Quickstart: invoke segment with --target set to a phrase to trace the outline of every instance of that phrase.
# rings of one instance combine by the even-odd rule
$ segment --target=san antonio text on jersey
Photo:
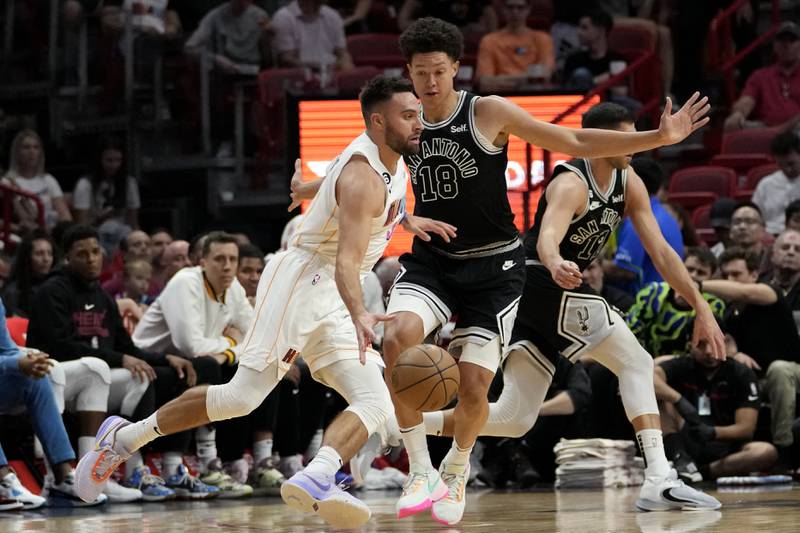
[[[436,250],[454,257],[464,258],[500,253],[518,245],[518,233],[514,223],[514,216],[508,201],[505,176],[507,164],[507,146],[497,147],[482,137],[475,127],[474,107],[479,96],[461,91],[457,106],[450,117],[441,122],[431,123],[422,120],[425,127],[421,135],[420,154],[404,158],[409,168],[416,202],[414,214],[443,221],[456,226],[458,236],[447,243],[433,233],[431,243]],[[414,246],[422,245],[422,241],[415,239]]]
[[[600,254],[611,235],[620,224],[624,215],[625,205],[625,187],[627,170],[614,170],[611,184],[608,191],[601,191],[592,174],[591,165],[587,159],[574,159],[556,166],[553,173],[554,178],[562,172],[575,172],[588,186],[588,200],[584,213],[574,217],[559,247],[563,259],[574,262],[582,271]],[[539,202],[533,225],[527,234],[525,240],[526,256],[530,259],[538,260],[537,244],[543,217],[547,204],[546,194],[543,192]]]

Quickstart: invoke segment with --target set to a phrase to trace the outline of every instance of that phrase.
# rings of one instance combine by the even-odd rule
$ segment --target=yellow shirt
[[[552,73],[555,65],[552,40],[549,34],[545,32],[526,28],[521,34],[512,33],[505,28],[488,34],[480,40],[476,71],[477,76],[492,76],[525,74],[530,65],[544,63]]]

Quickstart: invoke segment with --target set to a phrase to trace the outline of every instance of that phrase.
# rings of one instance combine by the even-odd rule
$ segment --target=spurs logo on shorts
[[[588,307],[584,306],[577,310],[577,316],[580,330],[581,334],[585,335],[589,333],[589,326],[588,322],[589,318],[589,312]]]
[[[320,278],[320,274],[316,273],[312,279],[312,285],[316,285],[319,282]]]
[[[574,292],[563,292],[558,321],[558,332],[560,336],[572,342],[572,344],[561,351],[563,356],[573,361],[589,348],[605,339],[611,332],[614,321],[611,309],[602,297]]]

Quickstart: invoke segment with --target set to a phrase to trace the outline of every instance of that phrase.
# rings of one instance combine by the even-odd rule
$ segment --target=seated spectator
[[[676,354],[685,354],[692,338],[692,330],[695,313],[694,309],[664,281],[646,285],[636,296],[636,302],[629,311],[626,319],[631,330],[645,349],[655,357]],[[711,279],[717,268],[717,260],[709,250],[702,248],[688,248],[684,263],[687,270],[694,281],[700,284]],[[725,310],[725,303],[715,296],[703,291],[704,297],[715,315],[721,319]]]
[[[166,229],[160,228],[150,233],[151,251],[152,260],[154,268],[157,267],[157,263],[161,260],[161,256],[166,246],[173,242],[173,237]]]
[[[790,202],[787,206],[785,212],[785,228],[800,231],[800,199]]]
[[[123,282],[123,291],[114,295],[115,299],[129,298],[137,304],[145,311],[147,307],[152,301],[147,292],[151,284],[152,272],[152,266],[149,262],[140,259],[126,262],[124,269]]]
[[[364,33],[368,31],[367,20],[373,5],[372,0],[330,0],[326,3],[338,12],[343,21],[343,25],[347,33]]]
[[[31,311],[27,341],[29,346],[43,350],[60,362],[57,367],[63,372],[61,379],[53,376],[57,397],[61,396],[60,405],[74,408],[83,414],[78,444],[80,457],[94,447],[95,436],[110,405],[128,418],[134,415],[149,416],[156,408],[151,404],[148,412],[139,412],[139,405],[156,373],[152,365],[174,368],[174,375],[195,375],[191,363],[179,357],[146,352],[137,348],[126,331],[114,300],[102,290],[97,282],[102,262],[98,232],[92,227],[77,225],[66,233],[63,246],[67,262],[64,268],[56,271],[36,292]],[[112,481],[104,493],[113,501],[130,501],[142,498],[142,491],[123,487]],[[141,456],[137,456],[133,468],[143,465]]]
[[[159,261],[155,264],[152,279],[154,285],[158,287],[157,291],[153,296],[157,296],[163,289],[171,278],[179,271],[185,267],[192,266],[189,256],[189,252],[190,246],[188,242],[183,240],[176,240],[168,244],[164,250]]]
[[[45,157],[41,139],[37,133],[32,130],[23,130],[15,136],[10,149],[9,171],[2,177],[2,183],[35,195],[41,200],[44,208],[45,229],[51,230],[58,221],[70,221],[72,217],[58,181],[45,171]],[[14,196],[14,214],[22,230],[27,231],[38,226],[38,206],[29,198]]]
[[[216,67],[226,74],[255,74],[267,61],[265,33],[269,28],[269,17],[267,13],[253,4],[252,0],[230,0],[209,11],[201,21],[199,26],[185,43],[185,48],[188,53],[198,55],[204,51],[211,53]]]
[[[29,317],[34,294],[39,285],[44,282],[53,267],[54,261],[53,243],[48,234],[43,229],[36,229],[23,240],[18,249],[9,282],[3,290],[3,299],[6,305],[6,311],[9,316]]]
[[[495,90],[512,89],[522,85],[530,78],[548,81],[555,67],[552,39],[548,33],[528,28],[526,24],[530,11],[530,0],[506,0],[504,5],[506,25],[497,31],[486,35],[480,40],[475,77],[483,90]]]
[[[588,285],[598,294],[605,298],[607,302],[624,313],[634,304],[634,298],[629,294],[609,284],[605,283],[605,277],[602,264],[602,259],[598,256],[583,272],[583,278]]]
[[[550,29],[550,32],[553,42],[557,70],[562,73],[567,58],[579,49],[581,45],[578,35],[578,23],[585,8],[585,4],[583,0],[561,0],[552,3],[553,9],[553,22]]]
[[[189,358],[204,358],[210,356],[218,362],[224,381],[232,378],[242,342],[253,318],[253,308],[247,300],[244,289],[236,278],[239,253],[236,237],[222,232],[212,232],[205,238],[200,266],[183,269],[173,276],[159,296],[148,309],[134,331],[133,340],[142,350],[173,351]],[[216,424],[222,450],[218,457],[216,431],[207,427],[199,428],[196,434],[197,448],[203,474],[200,479],[204,482],[219,487],[225,498],[252,494],[253,488],[238,481],[222,471],[222,459],[229,465],[241,459],[245,444],[240,430],[236,433],[230,430],[238,426],[239,422],[226,421]],[[265,403],[246,418],[256,426],[256,433],[268,422],[262,410],[267,408]]]
[[[245,293],[250,304],[254,306],[256,293],[261,275],[265,266],[264,255],[262,251],[253,245],[248,245],[239,247],[239,256],[237,278],[239,282],[245,290]]]
[[[753,193],[752,200],[760,209],[766,224],[766,231],[771,234],[776,235],[783,231],[785,227],[785,214],[787,206],[794,200],[800,199],[800,149],[800,138],[796,132],[790,130],[775,137],[771,144],[771,152],[779,167],[777,171],[761,179]]]
[[[11,274],[13,259],[4,253],[0,252],[0,290],[4,289],[9,281],[9,278]]]
[[[619,231],[617,243],[617,250],[612,261],[604,264],[605,273],[609,280],[631,294],[634,294],[649,283],[664,281],[657,271],[652,260],[648,255],[629,218],[626,218]],[[684,257],[684,244],[678,223],[664,207],[659,198],[664,193],[665,181],[663,172],[659,164],[648,158],[640,157],[631,161],[631,167],[642,179],[648,191],[654,216],[666,240],[679,256]]]
[[[800,120],[800,28],[793,22],[785,22],[776,33],[773,44],[773,50],[776,60],[775,64],[756,70],[748,79],[742,94],[732,107],[732,111],[725,122],[725,129],[730,131],[750,127],[776,127],[788,130]]]
[[[671,458],[679,475],[690,483],[727,476],[743,476],[755,471],[769,470],[779,457],[772,443],[753,441],[758,418],[759,398],[758,380],[752,370],[734,360],[719,361],[713,357],[710,347],[705,342],[691,349],[691,355],[672,358],[656,366],[654,376],[656,395],[661,402],[661,423],[667,456]]]
[[[435,17],[458,26],[465,36],[474,35],[483,35],[497,30],[498,26],[497,15],[491,3],[472,0],[429,0],[425,1],[419,0],[404,0],[398,15],[398,27],[402,33],[414,20],[424,17]]]
[[[760,260],[759,273],[767,272],[770,268],[769,245],[771,239],[765,231],[764,219],[759,207],[751,202],[740,202],[731,214],[731,227],[729,236],[731,245],[753,254]]]
[[[730,237],[731,219],[733,212],[737,208],[737,203],[733,198],[724,197],[716,199],[711,207],[709,214],[711,227],[715,230],[718,241],[715,245],[711,247],[711,251],[718,259],[727,246],[732,246]]]
[[[346,70],[354,66],[346,44],[343,21],[337,12],[318,0],[295,0],[275,12],[272,26],[275,32],[274,43],[280,65],[286,67],[299,67],[303,66],[324,71],[331,67],[337,70]]]
[[[573,53],[566,60],[563,72],[563,78],[567,86],[581,90],[587,91],[595,86],[603,83],[611,77],[612,63],[616,62],[621,64],[625,64],[625,58],[608,47],[608,36],[613,26],[613,19],[607,12],[597,9],[584,14],[579,20],[578,35],[581,44],[584,49]]]
[[[103,494],[95,501],[87,504],[80,499],[75,491],[74,473],[71,464],[75,456],[53,395],[49,380],[43,378],[50,373],[52,362],[45,353],[34,350],[21,350],[12,340],[8,333],[2,301],[0,299],[0,391],[0,414],[16,414],[24,410],[32,424],[36,435],[43,444],[47,473],[44,491],[45,497],[35,495],[22,485],[15,472],[10,467],[0,446],[0,502],[17,500],[26,511],[40,507],[50,499],[50,505],[82,507],[104,503],[108,498]]]
[[[141,260],[149,262],[152,258],[150,250],[150,238],[148,234],[140,230],[133,230],[119,243],[119,249],[114,255],[111,264],[104,269],[101,277],[101,281],[104,289],[112,295],[121,292],[124,264],[130,261]]]
[[[128,175],[123,145],[118,139],[108,138],[102,141],[96,158],[89,174],[77,180],[73,194],[72,201],[76,221],[81,224],[91,225],[98,227],[106,252],[110,253],[125,236],[139,226],[138,211],[141,205],[138,183],[134,177]]]
[[[190,243],[189,253],[188,257],[190,262],[190,265],[197,266],[199,265],[203,255],[203,251],[204,247],[208,234],[206,233],[197,235]]]
[[[736,247],[726,250],[720,258],[720,269],[723,279],[714,279],[703,282],[703,290],[725,300],[728,305],[725,322],[728,335],[728,355],[751,368],[761,376],[775,360],[795,361],[800,360],[800,341],[791,310],[781,289],[769,282],[758,282],[760,257],[751,252]]]

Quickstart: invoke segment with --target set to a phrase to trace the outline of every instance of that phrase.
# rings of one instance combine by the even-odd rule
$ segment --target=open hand
[[[137,378],[142,382],[156,380],[156,375],[154,369],[149,364],[143,360],[129,355],[123,355],[122,363],[122,367],[130,371],[133,376]]]
[[[377,314],[366,312],[362,313],[352,317],[353,322],[355,326],[359,349],[359,360],[363,366],[366,362],[366,351],[375,339],[376,335],[373,328],[380,322],[387,322],[395,319],[394,315]]]
[[[692,96],[677,113],[672,114],[672,99],[668,97],[660,120],[659,131],[666,145],[670,145],[675,144],[683,140],[687,137],[694,131],[707,124],[710,119],[706,116],[710,108],[707,97],[700,98],[699,92],[695,92]]]
[[[457,229],[456,227],[441,221],[409,214],[402,224],[407,231],[427,242],[431,240],[430,232],[439,235],[448,244],[451,238],[455,238]]]
[[[692,343],[693,346],[698,346],[702,343],[707,343],[714,358],[718,360],[725,360],[726,356],[726,345],[725,338],[713,314],[706,304],[706,307],[700,307],[697,312],[694,324]]]
[[[179,379],[185,380],[188,386],[191,387],[195,386],[197,382],[197,374],[191,362],[183,357],[167,354],[166,358],[170,366],[177,371]]]

